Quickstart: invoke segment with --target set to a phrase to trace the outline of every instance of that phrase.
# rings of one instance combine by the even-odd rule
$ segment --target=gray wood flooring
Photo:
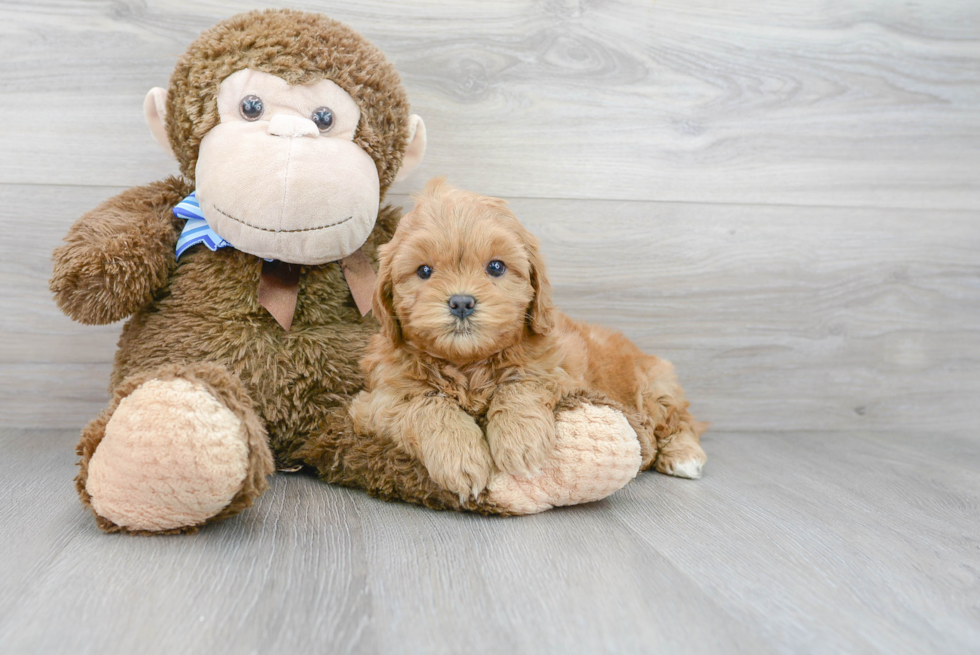
[[[265,652],[768,653],[971,653],[980,641],[977,514],[980,507],[980,452],[975,439],[931,438],[925,448],[920,435],[824,432],[709,433],[704,442],[712,458],[707,476],[695,483],[646,473],[615,495],[599,503],[513,519],[492,519],[386,503],[301,476],[279,476],[257,506],[239,517],[189,537],[136,538],[101,534],[72,494],[74,430],[4,430],[2,434],[0,527],[0,642],[5,653]]]
[[[706,476],[696,483],[647,474],[601,503],[515,519],[490,519],[385,503],[300,476],[279,475],[255,509],[192,537],[134,538],[101,535],[75,498],[73,445],[79,429],[102,408],[119,325],[94,328],[74,324],[59,313],[47,292],[51,252],[74,219],[111,194],[176,172],[142,124],[142,98],[150,86],[164,86],[177,57],[200,30],[241,10],[285,3],[229,0],[0,0],[0,653],[460,653],[978,653],[980,647],[980,5],[971,0],[744,2],[622,0],[289,2],[344,20],[376,42],[397,65],[431,140],[422,170],[391,191],[399,205],[430,176],[444,174],[461,187],[504,197],[543,243],[558,301],[569,315],[618,327],[644,348],[674,361],[698,416],[710,422]]]

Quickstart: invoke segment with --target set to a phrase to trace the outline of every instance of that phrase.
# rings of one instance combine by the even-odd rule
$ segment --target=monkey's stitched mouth
[[[212,203],[212,208],[218,212],[234,221],[253,229],[274,233],[295,233],[322,230],[337,226],[352,220],[355,217],[351,216],[336,222],[321,226],[288,230],[277,230],[254,225],[236,217],[224,211]]]

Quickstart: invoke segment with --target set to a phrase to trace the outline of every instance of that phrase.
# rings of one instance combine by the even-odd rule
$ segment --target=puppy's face
[[[528,333],[545,332],[550,326],[550,295],[543,274],[536,239],[524,229],[502,201],[451,188],[438,179],[428,185],[413,211],[403,218],[392,241],[381,249],[381,268],[374,308],[385,332],[396,341],[402,339],[435,356],[459,363],[478,361],[518,342]]]

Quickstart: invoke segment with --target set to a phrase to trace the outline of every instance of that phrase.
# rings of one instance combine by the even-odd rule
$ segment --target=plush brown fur
[[[629,410],[639,437],[644,469],[655,463],[663,472],[679,474],[677,465],[690,464],[699,476],[705,457],[699,445],[699,426],[687,410],[688,404],[669,363],[644,353],[618,332],[573,321],[554,308],[537,240],[521,225],[502,201],[455,189],[436,178],[418,198],[415,209],[403,219],[392,241],[382,248],[374,307],[383,331],[370,341],[364,363],[368,388],[351,406],[357,430],[384,435],[424,462],[432,478],[462,498],[481,493],[495,468],[509,474],[528,475],[540,470],[555,443],[554,409],[562,397],[579,392],[601,393]],[[462,293],[476,298],[472,316],[460,317],[450,313],[450,297]],[[498,277],[488,274],[489,262],[504,262],[507,271]],[[419,274],[424,265],[429,278]]]
[[[79,445],[80,467],[77,485],[83,504],[90,505],[85,487],[88,464],[119,401],[150,377],[175,376],[200,381],[248,426],[251,465],[247,482],[233,503],[211,521],[242,510],[265,489],[264,479],[271,469],[270,445],[280,466],[317,471],[326,481],[360,487],[376,495],[443,508],[461,509],[458,499],[434,485],[419,462],[393,452],[389,443],[357,436],[352,429],[346,406],[363,385],[358,361],[369,337],[378,330],[374,318],[360,316],[338,263],[302,267],[296,313],[291,331],[286,333],[255,299],[262,260],[234,249],[193,248],[175,262],[174,249],[183,221],[175,218],[171,209],[194,189],[193,175],[200,138],[218,121],[215,99],[221,79],[235,70],[251,65],[299,84],[330,77],[359,102],[363,116],[354,140],[372,156],[379,169],[382,197],[398,167],[407,141],[408,105],[396,71],[376,48],[349,28],[322,16],[279,10],[238,15],[202,34],[181,59],[169,86],[168,134],[185,176],[127,190],[79,218],[55,253],[50,287],[61,310],[81,323],[104,324],[131,316],[122,331],[110,384],[112,402],[84,431]],[[384,206],[363,250],[373,261],[377,245],[389,240],[399,218],[398,210]],[[101,517],[98,524],[105,530],[124,530]],[[490,503],[466,507],[494,512]],[[232,47],[221,38],[236,32]]]
[[[296,314],[291,331],[286,334],[255,298],[262,260],[231,248],[212,252],[203,247],[189,250],[176,265],[172,252],[179,230],[172,217],[172,208],[194,188],[188,181],[173,179],[128,191],[82,217],[55,254],[55,268],[51,286],[61,307],[70,316],[84,322],[106,322],[122,315],[133,306],[139,307],[123,329],[110,382],[113,401],[85,430],[79,445],[80,467],[77,484],[83,504],[90,505],[84,490],[88,463],[117,404],[143,381],[164,370],[196,381],[195,368],[206,361],[212,376],[223,379],[222,388],[241,386],[282,467],[305,466],[317,471],[326,481],[363,488],[386,499],[400,499],[445,509],[461,509],[458,499],[436,487],[417,460],[392,454],[390,444],[357,436],[352,430],[346,404],[363,386],[358,360],[369,337],[377,331],[376,321],[359,313],[337,263],[302,268]],[[365,249],[370,258],[376,258],[376,244],[389,240],[401,212],[385,206]],[[256,484],[215,520],[246,507],[266,488]],[[222,393],[215,395],[249,424],[245,404],[232,405]],[[146,286],[156,274],[163,278],[162,287],[147,292]],[[117,220],[97,229],[99,215]],[[121,530],[100,517],[100,528]],[[152,301],[140,307],[147,293],[152,293]]]
[[[351,28],[321,14],[278,9],[245,13],[218,24],[199,36],[178,61],[171,77],[167,103],[167,127],[171,145],[185,177],[193,181],[200,141],[219,121],[216,101],[221,81],[238,70],[250,68],[278,76],[290,84],[308,84],[329,78],[352,96],[361,108],[361,118],[354,140],[376,162],[383,195],[400,166],[408,139],[409,104],[397,72],[380,50]]]
[[[174,199],[178,202],[193,189],[193,185],[176,177],[145,186],[130,189],[106,201],[77,220],[65,238],[65,243],[54,251],[54,273],[49,285],[59,307],[73,319],[86,324],[107,324],[127,317],[150,303],[154,295],[167,284],[176,264],[173,253],[183,221],[177,220],[172,211]]]

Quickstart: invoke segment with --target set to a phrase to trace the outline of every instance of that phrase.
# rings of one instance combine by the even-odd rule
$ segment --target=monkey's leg
[[[622,488],[637,475],[641,461],[641,449],[636,433],[622,412],[606,403],[603,398],[580,395],[563,399],[555,409],[555,444],[538,475],[527,477],[500,474],[494,477],[488,486],[488,497],[498,506],[507,508],[507,513],[518,514],[538,513],[554,507],[587,503],[603,499]]]
[[[598,401],[577,397],[563,400],[556,409],[556,443],[539,476],[524,478],[498,472],[494,474],[487,488],[475,501],[471,499],[461,504],[457,495],[436,485],[418,460],[387,439],[355,433],[346,407],[336,407],[324,415],[319,432],[300,440],[284,457],[285,461],[314,468],[324,481],[359,488],[386,500],[398,500],[420,504],[435,509],[469,510],[489,514],[527,514],[540,512],[553,507],[595,501],[612,494],[634,478],[640,467],[640,447],[635,433],[621,412]]]
[[[248,507],[267,487],[266,477],[274,471],[273,461],[264,430],[239,379],[222,366],[204,363],[191,365],[170,365],[129,377],[115,389],[109,406],[84,429],[76,452],[81,456],[76,484],[82,502],[92,510],[103,530],[148,533],[192,532],[202,524],[235,514]]]
[[[308,467],[316,470],[320,478],[329,483],[362,489],[374,496],[391,501],[404,501],[423,505],[433,509],[480,509],[471,499],[462,505],[458,495],[442,488],[432,481],[425,466],[416,458],[391,441],[381,436],[356,434],[347,405],[332,408],[323,415],[315,433],[296,439],[280,457],[286,464]],[[483,511],[494,512],[491,507]]]

